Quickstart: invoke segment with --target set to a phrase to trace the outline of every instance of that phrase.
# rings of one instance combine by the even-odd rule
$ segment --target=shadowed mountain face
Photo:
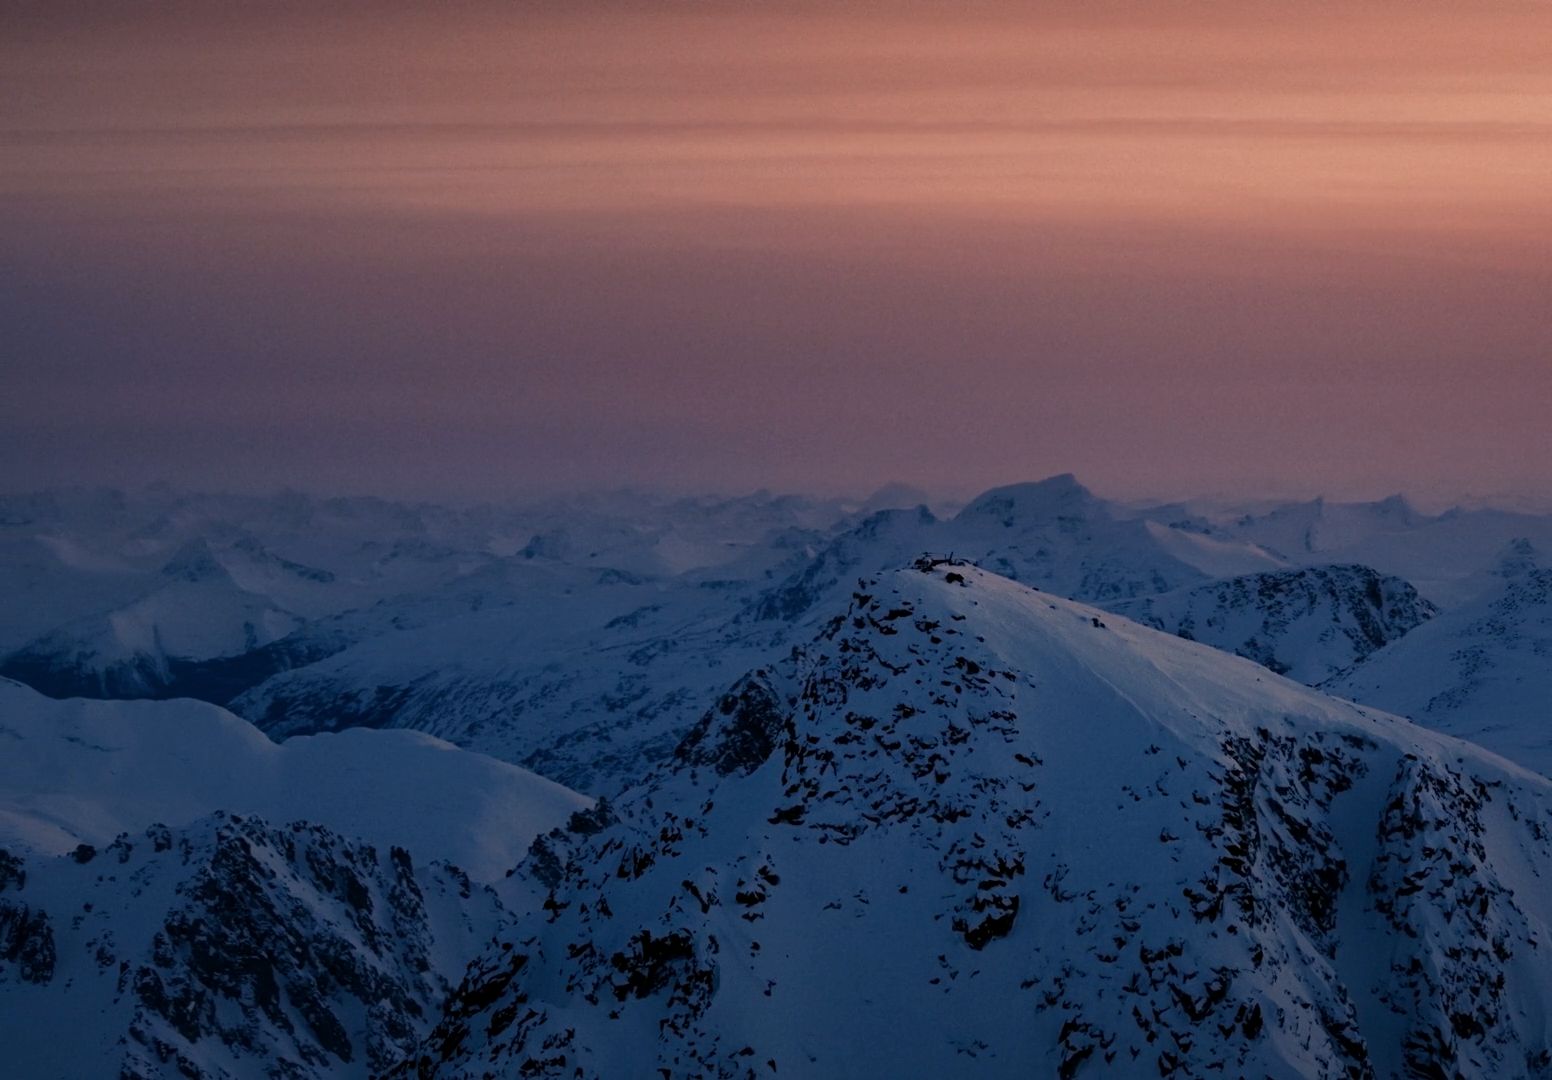
[[[1552,1004],[1552,978],[1538,958],[1552,920],[1552,901],[1529,884],[1552,873],[1552,784],[1472,747],[1303,688],[1251,663],[957,563],[929,561],[869,579],[799,654],[738,681],[648,782],[618,804],[622,821],[545,858],[550,897],[472,967],[401,1076],[613,1076],[655,1071],[713,1076],[1170,1075],[1526,1075],[1552,1068],[1543,1020]]]
[[[1362,566],[1332,566],[1245,575],[1147,598],[1105,605],[1108,610],[1150,626],[1248,658],[1307,685],[1317,685],[1353,667],[1438,614],[1437,607],[1421,597],[1409,583]]]

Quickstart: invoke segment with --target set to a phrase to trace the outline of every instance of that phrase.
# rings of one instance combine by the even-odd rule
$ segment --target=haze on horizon
[[[1552,64],[1552,4],[1521,2],[1316,5],[1155,3],[907,5],[380,4],[0,3],[0,489],[73,481],[471,494],[577,486],[858,491],[891,478],[954,494],[1070,470],[1112,497],[1205,493],[1552,494]]]

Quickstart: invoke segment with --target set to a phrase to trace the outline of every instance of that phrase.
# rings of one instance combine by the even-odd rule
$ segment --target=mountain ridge
[[[622,821],[572,851],[540,914],[521,921],[515,938],[476,962],[421,1049],[395,1075],[475,1077],[495,1068],[537,1076],[613,1076],[632,1068],[731,1077],[778,1075],[1099,1075],[1114,1067],[1178,1077],[1246,1073],[1366,1076],[1447,1071],[1475,1077],[1552,1067],[1542,1018],[1552,1001],[1552,980],[1510,957],[1535,955],[1552,921],[1552,904],[1527,884],[1552,871],[1552,783],[1486,752],[1286,681],[1253,664],[956,563],[923,559],[916,567],[859,582],[848,608],[783,672],[756,671],[729,691],[647,783],[615,804]]]

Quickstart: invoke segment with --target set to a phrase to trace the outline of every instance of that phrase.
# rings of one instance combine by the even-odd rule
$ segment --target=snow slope
[[[21,843],[45,853],[64,852],[83,842],[101,847],[122,832],[137,833],[154,824],[178,827],[218,810],[257,815],[277,823],[305,820],[385,848],[397,844],[420,858],[451,862],[478,880],[498,880],[522,858],[534,836],[564,823],[590,800],[514,766],[463,750],[419,732],[355,730],[273,743],[249,723],[215,706],[192,701],[134,702],[48,699],[17,683],[0,679],[0,846]]]
[[[9,680],[0,680],[0,1073],[9,1076],[120,1076],[315,1080],[375,1076],[414,1047],[471,956],[533,899],[526,880],[506,878],[540,835],[586,820],[591,802],[538,776],[415,732],[355,731],[275,742],[218,706],[192,701],[53,700]]]
[[[774,624],[734,624],[751,590],[735,583],[595,581],[592,574],[586,584],[563,578],[553,587],[532,588],[506,605],[491,606],[372,636],[326,660],[272,677],[232,701],[232,708],[278,738],[357,725],[413,728],[518,763],[580,790],[606,793],[639,776],[646,764],[670,752],[683,732],[727,683],[781,645],[789,628]]]
[[[1551,1070],[1552,970],[1543,958],[1552,918],[1552,783],[1469,745],[1293,684],[1252,663],[964,565],[927,562],[862,583],[825,631],[791,661],[752,672],[719,701],[652,780],[618,803],[623,822],[569,848],[548,901],[475,963],[402,1076],[944,1076],[1529,1076]]]

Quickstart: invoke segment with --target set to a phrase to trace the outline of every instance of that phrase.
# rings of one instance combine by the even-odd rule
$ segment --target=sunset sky
[[[1357,3],[657,4],[0,3],[0,487],[100,480],[464,495],[627,483],[666,488],[860,490],[896,478],[951,494],[1072,469],[1105,494],[1241,492],[1552,494],[1552,3]]]

